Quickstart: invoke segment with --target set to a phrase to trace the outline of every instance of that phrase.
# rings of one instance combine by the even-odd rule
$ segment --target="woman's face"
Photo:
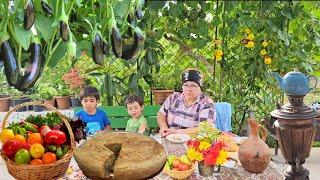
[[[192,81],[188,81],[186,82],[182,85],[182,89],[184,94],[187,99],[192,99],[197,98],[200,93],[201,93],[201,89],[199,85],[196,83]]]

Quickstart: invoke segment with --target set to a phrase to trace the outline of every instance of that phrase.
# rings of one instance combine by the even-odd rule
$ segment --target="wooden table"
[[[276,164],[271,161],[266,170],[262,174],[258,174],[252,173],[246,171],[240,166],[236,166],[236,168],[232,168],[222,167],[219,173],[212,174],[213,176],[205,178],[199,175],[197,168],[193,174],[188,178],[189,180],[214,179],[224,179],[228,180],[237,179],[268,180],[280,180],[285,178],[278,169]],[[168,154],[174,154],[179,156],[185,154],[186,150],[186,144],[178,144],[170,142],[164,138],[160,139],[162,140],[158,139],[165,148],[167,153]],[[69,168],[66,174],[62,179],[74,180],[75,179],[87,180],[89,178],[86,178],[78,167],[76,162],[73,159],[70,164]],[[153,180],[170,180],[174,179],[164,173],[160,173],[160,174],[153,178]]]

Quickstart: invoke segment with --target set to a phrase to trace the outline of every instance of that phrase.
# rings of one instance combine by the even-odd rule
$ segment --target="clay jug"
[[[270,162],[271,158],[271,154],[270,150],[268,146],[265,142],[267,134],[266,129],[261,125],[253,119],[249,118],[248,123],[250,127],[250,136],[244,141],[243,142],[239,148],[238,155],[240,161],[242,165],[245,170],[254,173],[262,173],[267,167]],[[259,135],[259,130],[260,126],[262,130],[262,140]]]

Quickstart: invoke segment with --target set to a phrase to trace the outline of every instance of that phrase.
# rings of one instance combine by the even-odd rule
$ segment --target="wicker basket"
[[[179,171],[169,170],[163,169],[163,172],[172,177],[175,179],[185,179],[190,176],[192,176],[190,175],[194,172],[195,166],[193,163],[191,169],[184,171]]]
[[[68,130],[70,137],[71,147],[69,151],[60,159],[50,164],[38,165],[18,164],[8,158],[2,153],[0,153],[6,164],[8,171],[11,175],[17,179],[30,180],[34,179],[38,180],[43,179],[56,179],[64,175],[68,167],[73,154],[73,149],[75,146],[75,142],[73,133],[69,123],[65,116],[60,113],[57,109],[50,105],[39,102],[25,102],[27,103],[20,104],[14,107],[14,108],[7,112],[2,123],[2,128],[6,127],[6,123],[11,113],[22,107],[33,105],[43,106],[50,110],[54,111],[58,114],[65,124]]]

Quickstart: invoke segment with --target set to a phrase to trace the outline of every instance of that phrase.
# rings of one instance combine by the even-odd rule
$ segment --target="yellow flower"
[[[214,44],[219,45],[223,44],[222,43],[221,40],[217,39],[215,39],[214,42]]]
[[[221,61],[222,59],[222,57],[220,56],[216,56],[216,61]]]
[[[252,33],[248,35],[247,38],[248,39],[252,41],[254,38],[254,33],[253,35]]]
[[[251,30],[248,28],[246,28],[245,31],[248,35],[249,34],[251,33]]]
[[[260,55],[263,56],[267,54],[267,51],[264,49],[260,51]]]
[[[219,49],[217,49],[218,50],[215,50],[214,54],[217,58],[217,56],[222,56],[223,55],[223,51]]]
[[[202,153],[201,153],[197,151],[193,148],[189,148],[187,151],[187,155],[190,160],[193,161],[201,161],[203,160],[203,156]]]
[[[219,153],[219,154],[216,161],[216,165],[220,165],[226,162],[228,157],[228,155],[227,151],[223,150],[222,149]]]
[[[263,47],[267,47],[268,45],[268,43],[265,39],[262,44]]]
[[[198,148],[199,148],[200,151],[206,150],[210,148],[211,146],[211,144],[205,141],[201,141]]]
[[[268,65],[272,63],[272,59],[269,57],[265,57],[264,59],[264,63]]]
[[[253,40],[252,42],[251,40],[247,43],[246,47],[249,48],[255,47],[254,46],[255,44]]]

